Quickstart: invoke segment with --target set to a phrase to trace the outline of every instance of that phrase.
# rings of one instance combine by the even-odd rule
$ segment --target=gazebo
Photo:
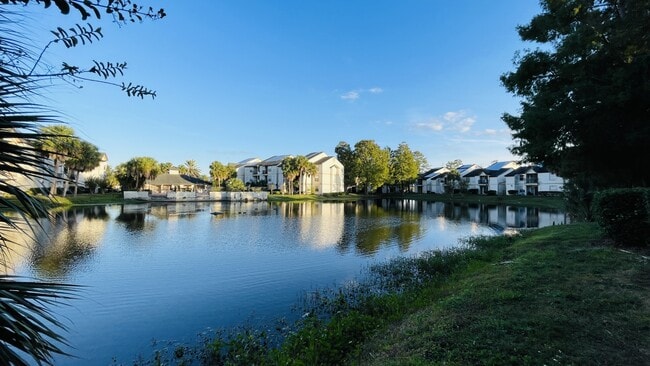
[[[153,193],[166,193],[171,191],[178,192],[196,192],[200,193],[205,191],[209,191],[211,185],[210,183],[199,178],[186,175],[168,173],[158,175],[155,179],[146,181],[145,188],[149,190]]]

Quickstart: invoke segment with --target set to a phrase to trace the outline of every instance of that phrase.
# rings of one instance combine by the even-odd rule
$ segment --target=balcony
[[[531,185],[538,184],[538,177],[535,173],[535,175],[527,175],[526,178],[526,185]]]

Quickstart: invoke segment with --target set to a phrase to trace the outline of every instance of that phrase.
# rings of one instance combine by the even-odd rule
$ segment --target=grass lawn
[[[352,364],[374,365],[487,364],[573,364],[648,365],[650,358],[650,261],[647,251],[621,250],[610,246],[600,238],[598,228],[590,223],[546,228],[529,232],[505,245],[497,243],[500,239],[491,239],[480,245],[478,251],[485,251],[485,257],[478,256],[461,266],[445,282],[430,282],[413,294],[416,306],[406,307],[401,318],[380,327],[369,337],[359,344],[355,355],[347,360]]]

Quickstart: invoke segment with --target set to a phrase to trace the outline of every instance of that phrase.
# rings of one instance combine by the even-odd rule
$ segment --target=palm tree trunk
[[[78,183],[80,172],[76,172],[75,179],[75,184],[74,195],[76,198],[78,191]]]
[[[57,181],[59,166],[59,160],[55,158],[53,161],[54,165],[54,170],[51,178],[50,195],[54,196],[57,192]]]

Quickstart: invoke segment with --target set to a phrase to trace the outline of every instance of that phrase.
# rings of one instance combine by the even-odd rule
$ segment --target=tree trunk
[[[59,160],[55,158],[53,161],[54,163],[54,170],[51,178],[50,195],[54,196],[57,192],[57,181],[59,166]]]
[[[74,197],[76,197],[78,192],[78,183],[80,172],[76,172],[75,178],[75,182]]]

